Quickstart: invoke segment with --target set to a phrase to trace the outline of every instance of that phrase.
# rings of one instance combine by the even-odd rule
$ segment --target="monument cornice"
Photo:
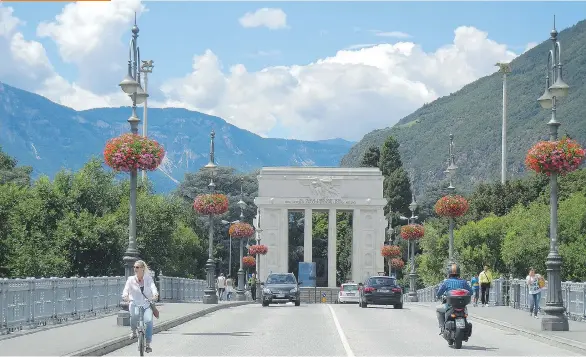
[[[255,205],[265,207],[269,206],[293,208],[313,208],[317,209],[322,208],[360,208],[364,209],[371,208],[375,209],[377,208],[384,207],[388,202],[384,199],[356,198],[323,198],[301,197],[256,197],[254,200]]]

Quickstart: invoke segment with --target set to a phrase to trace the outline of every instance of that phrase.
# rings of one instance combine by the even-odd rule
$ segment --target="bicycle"
[[[138,348],[140,356],[144,356],[145,349],[146,343],[146,338],[145,334],[146,330],[144,320],[144,312],[148,309],[143,306],[139,306],[139,320],[137,324],[137,328]],[[150,308],[150,300],[149,303],[149,307],[147,308]]]

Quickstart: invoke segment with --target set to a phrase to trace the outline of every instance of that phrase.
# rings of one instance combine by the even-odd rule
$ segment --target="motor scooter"
[[[472,301],[468,291],[464,289],[456,289],[448,292],[442,297],[442,303],[446,303],[450,306],[446,311],[444,328],[442,332],[443,338],[447,341],[449,346],[453,346],[457,349],[461,349],[463,342],[467,342],[472,334],[472,324],[467,321],[468,314],[466,306]]]

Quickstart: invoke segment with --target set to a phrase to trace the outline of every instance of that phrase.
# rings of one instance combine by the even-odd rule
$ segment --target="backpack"
[[[539,288],[544,288],[545,286],[545,279],[540,275],[538,278],[538,284]]]

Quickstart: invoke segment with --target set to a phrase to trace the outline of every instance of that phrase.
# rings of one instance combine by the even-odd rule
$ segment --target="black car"
[[[294,274],[290,273],[270,273],[262,287],[262,306],[265,307],[272,303],[277,304],[281,303],[294,302],[296,306],[300,306],[300,295],[299,286],[300,282],[298,282]]]
[[[369,304],[376,305],[392,305],[396,309],[403,309],[403,290],[397,283],[396,278],[385,276],[374,276],[369,278],[363,283],[359,283],[359,292],[360,296],[359,303],[359,307],[366,308]]]

